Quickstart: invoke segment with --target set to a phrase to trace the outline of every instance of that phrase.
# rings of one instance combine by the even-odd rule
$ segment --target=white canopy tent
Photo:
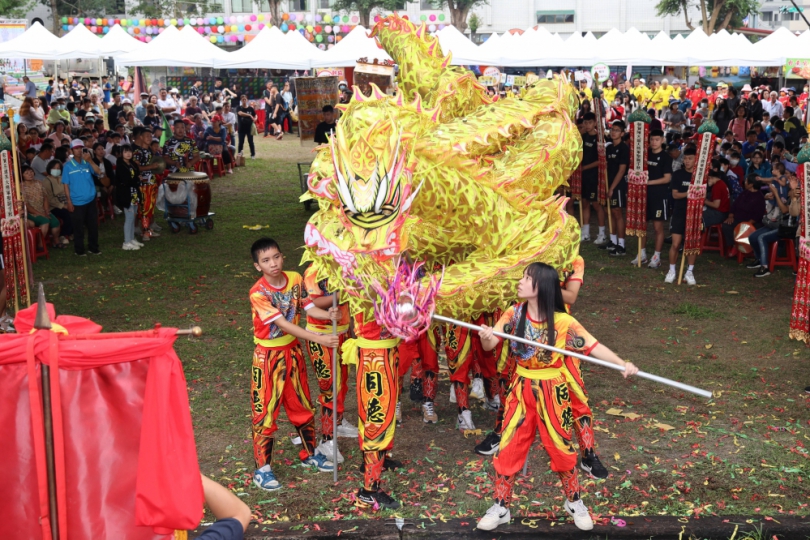
[[[59,39],[60,59],[89,58],[101,58],[105,56],[102,46],[102,40],[88,29],[80,22],[68,33]]]
[[[134,52],[144,48],[146,44],[128,34],[119,24],[116,24],[110,28],[109,32],[101,38],[101,46],[102,56],[116,58],[120,56]]]
[[[378,47],[375,38],[369,38],[365,27],[357,26],[338,43],[318,58],[312,59],[311,68],[324,67],[350,67],[355,65],[358,59],[366,57],[370,63],[375,59],[382,61],[392,59],[384,50]]]
[[[198,34],[198,33],[191,25],[187,25],[181,30],[177,30],[173,25],[168,27],[143,48],[130,54],[123,55],[116,59],[119,64],[129,66],[187,67],[214,67],[216,63],[227,60],[229,54]]]
[[[444,28],[435,34],[438,39],[444,54],[452,53],[451,65],[487,64],[480,60],[485,57],[478,48],[468,37],[463,34],[453,25],[449,25]]]
[[[305,69],[309,68],[313,61],[321,59],[326,53],[318,47],[314,46],[298,31],[293,31],[284,35],[284,43],[285,51],[290,51],[286,56],[285,61],[296,61],[305,66]]]
[[[0,44],[0,57],[6,58],[23,59],[33,59],[52,60],[59,57],[61,44],[59,38],[55,36],[43,26],[40,23],[36,22],[21,35],[7,42]]]
[[[276,26],[271,27],[265,27],[248,43],[240,49],[229,54],[224,59],[216,61],[215,67],[225,69],[245,68],[250,69],[308,69],[310,65],[310,58],[314,56],[316,52],[323,54],[323,52],[314,47],[296,31],[289,32],[285,35]],[[284,55],[269,55],[269,51],[284,51]],[[296,34],[303,42],[291,43]]]

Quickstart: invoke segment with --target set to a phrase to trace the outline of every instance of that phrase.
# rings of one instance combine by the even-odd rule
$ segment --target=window
[[[762,12],[762,21],[765,22],[771,22],[773,19],[773,12],[769,11],[765,12]]]
[[[575,11],[537,11],[537,24],[559,24],[574,23]]]
[[[433,10],[437,9],[433,2],[433,0],[420,0],[420,9],[423,10]]]
[[[231,13],[251,13],[253,9],[252,8],[252,0],[231,0]]]
[[[333,4],[334,4],[334,0],[318,0],[318,9],[331,9]]]
[[[268,0],[260,0],[258,3],[260,12],[269,12],[270,10],[269,4]]]
[[[305,12],[309,11],[308,0],[291,0],[289,3],[290,11],[295,12]]]

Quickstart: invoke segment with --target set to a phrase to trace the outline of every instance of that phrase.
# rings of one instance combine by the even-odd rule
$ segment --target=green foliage
[[[656,4],[657,16],[676,15],[683,15],[685,21],[690,30],[695,28],[688,11],[690,7],[697,7],[701,14],[701,20],[697,22],[707,34],[714,33],[726,28],[742,26],[742,21],[746,16],[758,13],[760,5],[757,0],[661,0]]]
[[[470,30],[472,34],[476,33],[482,22],[476,13],[472,13],[469,18],[467,22]]]
[[[27,14],[35,2],[32,0],[0,0],[0,13],[3,17],[10,18],[25,18]]]
[[[189,15],[198,15],[218,10],[221,8],[211,9],[207,0],[182,2],[175,0],[139,0],[128,10],[132,13],[138,13],[148,18],[177,17],[184,17]]]
[[[448,8],[451,14],[451,23],[462,32],[466,30],[468,26],[467,18],[470,11],[475,7],[488,4],[488,0],[434,0],[434,6],[442,8]]]
[[[357,11],[360,18],[360,24],[368,29],[371,18],[371,13],[376,9],[389,11],[393,11],[404,8],[403,2],[394,0],[336,0],[332,9],[339,11]]]

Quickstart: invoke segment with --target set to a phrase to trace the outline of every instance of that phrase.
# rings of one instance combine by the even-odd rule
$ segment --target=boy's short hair
[[[664,131],[659,129],[655,129],[650,131],[650,135],[649,136],[650,138],[655,137],[664,137]]]
[[[733,158],[740,159],[741,157],[740,153],[736,151],[732,151],[729,155]]]
[[[746,133],[746,136],[752,136],[752,135],[756,137],[758,135],[756,131],[752,129]]]
[[[620,120],[615,120],[611,125],[611,127],[619,127],[623,132],[626,128],[626,125],[624,121]]]
[[[686,156],[694,156],[697,154],[696,147],[695,147],[691,145],[687,145],[683,150],[683,155]]]
[[[588,113],[583,114],[582,119],[583,117],[583,121],[596,121],[596,117],[595,113],[591,112],[586,112]]]
[[[785,149],[785,144],[781,141],[774,141],[772,147],[773,148],[777,148],[783,150]]]
[[[322,113],[332,113],[334,110],[333,106],[327,104],[322,107]]]
[[[262,237],[254,242],[251,247],[251,255],[254,263],[258,263],[259,258],[259,254],[264,251],[271,249],[275,249],[281,252],[280,246],[278,244],[274,239],[266,237]]]
[[[745,182],[750,184],[757,190],[761,189],[762,185],[762,183],[758,180],[757,179],[757,175],[756,173],[752,173],[746,176]]]
[[[788,114],[789,116],[793,116],[795,111],[793,107],[791,106],[789,106],[784,109],[784,112]]]
[[[726,142],[722,144],[720,148],[723,150],[728,150],[732,147],[731,143],[727,142]]]

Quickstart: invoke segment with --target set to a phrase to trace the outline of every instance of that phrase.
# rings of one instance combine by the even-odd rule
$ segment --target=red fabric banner
[[[648,180],[647,161],[649,124],[639,121],[630,123],[630,143],[631,161],[628,176],[627,219],[626,235],[642,237],[646,236],[647,224],[646,208],[647,202],[647,184]]]
[[[5,435],[0,450],[0,492],[14,494],[14,501],[0,505],[0,519],[6,526],[5,538],[26,539],[50,538],[49,510],[41,399],[41,365],[50,365],[59,531],[59,539],[92,540],[103,538],[130,540],[165,539],[176,529],[185,530],[195,528],[202,517],[203,496],[183,368],[173,349],[176,329],[160,329],[138,332],[101,334],[101,327],[86,319],[68,316],[55,317],[52,305],[47,305],[55,329],[31,332],[35,315],[35,306],[19,312],[14,322],[19,334],[0,335],[0,429]]]
[[[581,200],[582,188],[582,181],[581,162],[574,170],[572,174],[570,179],[571,195],[573,200]]]
[[[707,189],[707,180],[715,145],[716,138],[714,134],[708,131],[698,135],[696,160],[690,188],[687,195],[687,211],[686,228],[684,238],[684,255],[700,254],[701,250],[702,216]]]
[[[800,217],[799,246],[799,268],[795,282],[790,323],[789,337],[810,344],[810,244],[808,222],[810,215],[810,170],[806,163],[801,163],[796,172],[799,183],[800,197],[803,203],[803,211]]]

